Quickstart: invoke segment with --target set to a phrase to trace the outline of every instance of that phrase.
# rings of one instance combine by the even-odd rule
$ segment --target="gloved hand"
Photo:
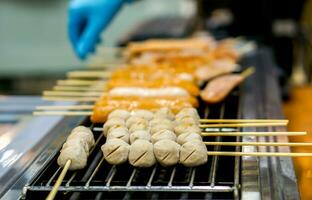
[[[72,0],[70,3],[68,12],[69,16],[68,29],[70,39],[74,49],[76,53],[81,59],[85,59],[89,53],[94,52],[97,43],[100,42],[100,37],[102,30],[106,28],[109,23],[125,1],[126,0]]]

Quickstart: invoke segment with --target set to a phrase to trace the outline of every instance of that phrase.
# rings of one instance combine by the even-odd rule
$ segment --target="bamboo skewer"
[[[72,71],[67,73],[67,77],[72,78],[109,78],[111,76],[111,72],[107,71],[103,71],[104,70],[100,71]]]
[[[264,123],[268,122],[277,123],[288,123],[289,121],[290,120],[278,119],[200,119],[199,121],[202,123],[216,123],[214,122],[222,123],[220,122],[229,123],[239,123],[243,122],[254,123]]]
[[[278,123],[274,122],[272,123],[268,122],[269,123],[240,123],[224,124],[203,124],[198,126],[201,128],[211,128],[228,127],[262,127],[279,126],[284,126],[288,124],[286,123]]]
[[[306,132],[203,132],[202,131],[201,136],[277,136],[281,135],[286,136],[294,136],[305,135],[308,133]]]
[[[312,153],[295,153],[277,152],[225,152],[211,151],[207,153],[207,155],[214,156],[258,156],[270,156],[287,157],[308,157],[312,156]]]
[[[61,173],[52,189],[46,199],[47,200],[53,200],[55,197],[57,193],[58,189],[62,182],[71,164],[71,160],[68,160],[65,165]]]
[[[57,81],[57,85],[68,86],[93,86],[97,84],[99,85],[101,84],[104,88],[105,82],[106,81],[96,80],[81,80],[70,79],[66,80],[61,80]]]
[[[67,86],[54,86],[53,89],[53,91],[65,91],[82,92],[90,92],[88,91],[95,92],[103,92],[105,90],[105,86],[99,86],[101,87],[95,86],[87,86],[83,87]]]
[[[290,143],[286,142],[282,143],[272,142],[203,142],[205,145],[210,146],[312,146],[312,144],[311,142],[307,143]]]
[[[98,100],[100,98],[96,97],[66,97],[68,98],[62,97],[43,97],[44,100],[51,101],[61,101],[65,102],[63,101],[79,102],[94,102]]]
[[[107,93],[103,92],[90,91],[82,92],[65,91],[44,91],[43,94],[45,96],[62,96],[66,97],[70,96],[70,97],[74,96],[72,97],[86,97],[84,96],[91,97],[89,96],[99,97],[104,95]]]

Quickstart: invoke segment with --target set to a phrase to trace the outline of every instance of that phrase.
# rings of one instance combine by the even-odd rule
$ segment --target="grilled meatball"
[[[113,165],[116,165],[121,164],[127,161],[128,159],[129,149],[130,145],[122,140],[120,139],[111,139],[107,141],[106,142],[105,144],[101,146],[101,149],[103,153],[105,160],[109,163]]]
[[[131,118],[130,116],[126,122],[126,125],[129,130],[131,126],[136,123],[144,123],[149,121],[141,117],[135,116],[131,116]]]
[[[158,118],[153,117],[155,118],[150,121],[150,126],[153,127],[161,124],[165,124],[169,126],[173,126],[173,121],[172,121],[168,119],[162,118],[160,118],[156,117]]]
[[[157,110],[154,115],[154,118],[161,118],[165,119],[174,120],[175,118],[175,116],[169,108],[162,108],[158,110]]]
[[[87,149],[89,150],[94,146],[95,142],[94,137],[92,131],[88,128],[83,126],[79,126],[75,128],[74,128],[69,136],[68,135],[67,141],[70,140],[72,140],[74,138],[80,138],[85,141],[88,145]]]
[[[197,133],[184,133],[180,135],[179,135],[177,139],[177,143],[181,145],[182,145],[187,142],[196,140],[197,141],[202,141],[202,139],[201,135],[200,135]]]
[[[138,139],[133,143],[131,144],[130,149],[129,156],[129,160],[130,164],[136,167],[149,167],[153,166],[156,162],[156,161],[153,150],[153,144],[148,141],[140,139]]]
[[[121,127],[125,127],[126,125],[124,120],[120,118],[111,118],[107,120],[105,124],[104,122],[103,131],[104,134],[106,138],[107,136],[110,131],[110,130],[115,129]]]
[[[127,128],[123,127],[118,127],[120,128],[110,129],[112,130],[108,133],[107,138],[107,140],[114,139],[112,138],[121,139],[127,143],[129,143],[129,133]]]
[[[80,140],[76,140],[78,141],[76,144],[77,145],[68,145],[68,146],[64,144],[64,145],[57,160],[58,165],[62,167],[64,167],[67,161],[70,160],[71,160],[71,164],[70,165],[69,170],[77,170],[82,169],[86,166],[87,162],[87,156],[88,156],[84,147],[84,145]],[[79,144],[79,141],[82,143]]]
[[[198,120],[200,119],[199,115],[196,109],[194,108],[183,108],[176,116],[175,118],[178,120],[186,117],[191,117]]]
[[[152,143],[156,143],[158,141],[165,139],[169,140],[176,141],[177,138],[176,137],[175,133],[172,131],[164,129],[165,130],[161,130],[152,135],[151,139]]]
[[[139,109],[141,110],[136,110],[132,112],[132,115],[138,117],[143,118],[149,121],[152,119],[153,119],[154,115],[154,113],[148,110]]]
[[[154,144],[154,153],[157,160],[162,166],[171,166],[176,164],[179,162],[179,158],[180,150],[181,146],[172,140],[165,139],[159,141]]]
[[[169,124],[161,123],[161,124],[151,127],[151,131],[150,129],[151,135],[152,135],[162,130],[165,130],[174,131],[174,127],[173,124]]]
[[[184,118],[176,119],[175,122],[176,125],[183,124],[194,125],[199,126],[200,124],[199,120],[197,120],[197,119],[190,116],[185,116]]]
[[[135,143],[133,142],[139,139],[141,139],[149,141],[151,140],[151,136],[149,132],[145,130],[137,130],[130,134],[130,144]]]
[[[144,130],[148,131],[149,129],[149,124],[148,120],[147,120],[143,118],[140,118],[142,119],[138,121],[131,124],[131,126],[129,128],[129,132],[132,133],[138,130]]]
[[[200,130],[199,126],[186,124],[178,124],[178,125],[174,127],[174,131],[177,136],[178,136],[184,133],[194,133],[201,134],[201,128]]]
[[[130,112],[126,110],[121,109],[117,109],[113,111],[108,115],[108,119],[113,118],[120,118],[124,120],[127,120],[130,116]]]
[[[190,141],[185,143],[181,146],[180,157],[180,163],[187,167],[193,167],[201,165],[207,162],[208,157],[207,153],[207,149],[204,143],[203,143],[199,141]]]

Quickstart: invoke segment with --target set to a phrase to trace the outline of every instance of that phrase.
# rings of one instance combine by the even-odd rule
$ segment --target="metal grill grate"
[[[92,124],[87,122],[83,125],[91,125],[96,139],[96,146],[92,151],[88,160],[88,164],[85,169],[74,172],[68,172],[60,188],[56,199],[239,199],[240,157],[227,157],[211,156],[206,164],[195,168],[187,168],[181,165],[166,168],[159,165],[150,168],[144,169],[135,168],[128,164],[117,166],[110,165],[104,160],[100,147],[105,141],[105,139],[99,130],[102,124]],[[27,199],[33,199],[44,198],[52,188],[61,170],[56,161],[59,152],[55,152],[54,158],[42,170],[32,182],[32,183],[24,188],[24,197]],[[201,116],[212,118],[237,118],[239,111],[238,95],[237,91],[231,94],[223,104],[212,106],[208,108],[202,105],[199,109]],[[240,137],[205,137],[204,141],[239,141]],[[240,151],[239,147],[212,146],[207,149],[213,151]],[[218,129],[218,131],[237,131],[232,129]],[[209,131],[217,131],[215,129],[210,129]]]

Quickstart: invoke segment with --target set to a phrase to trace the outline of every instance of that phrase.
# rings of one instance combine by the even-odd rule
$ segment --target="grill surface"
[[[87,120],[83,124],[91,127],[96,139],[96,145],[89,157],[87,168],[75,172],[69,171],[66,176],[59,190],[57,199],[239,199],[240,157],[227,157],[211,156],[206,164],[195,168],[187,168],[181,165],[170,167],[163,167],[159,165],[149,168],[143,169],[135,168],[127,163],[119,166],[114,166],[110,165],[104,160],[100,147],[106,141],[101,132],[102,124],[92,124]],[[61,170],[56,161],[59,152],[55,152],[54,158],[43,168],[29,185],[24,187],[24,194],[27,199],[33,199],[44,198],[52,188]],[[199,109],[201,117],[216,118],[237,118],[239,111],[238,92],[234,91],[222,104],[208,107],[201,105]],[[240,151],[240,147],[210,146],[207,150],[214,151]],[[235,137],[205,137],[204,141],[237,141],[241,138]],[[236,129],[226,129],[206,129],[206,131],[236,131]]]

